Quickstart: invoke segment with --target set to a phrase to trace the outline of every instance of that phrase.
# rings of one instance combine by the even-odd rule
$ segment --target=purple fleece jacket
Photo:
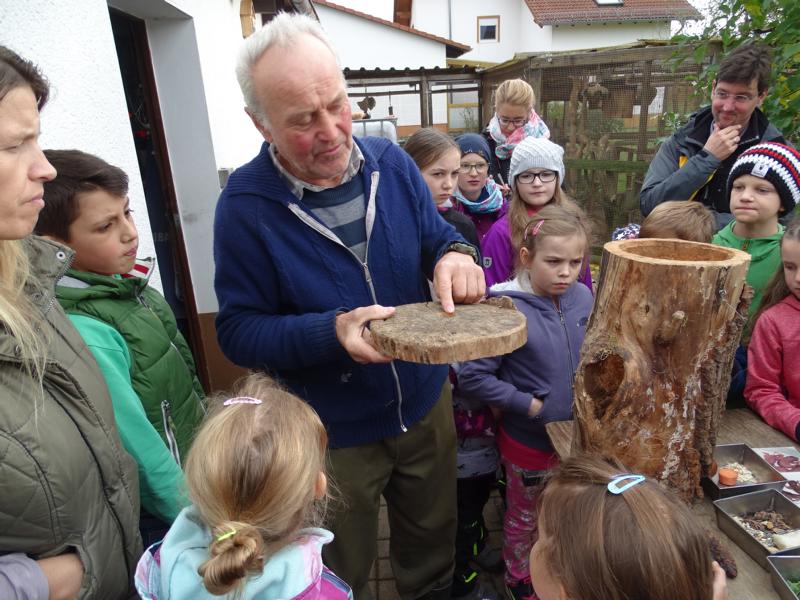
[[[514,276],[515,255],[511,240],[510,226],[508,220],[508,215],[506,211],[491,227],[481,241],[481,250],[483,258],[483,265],[487,287],[507,281]],[[587,259],[578,280],[591,290],[593,290],[591,270]]]
[[[574,374],[578,365],[580,349],[593,302],[592,293],[583,285],[573,285],[561,296],[559,311],[550,298],[532,294],[527,273],[511,281],[493,286],[490,296],[505,295],[511,297],[517,309],[526,316],[528,340],[524,346],[509,354],[466,362],[458,375],[459,394],[499,407],[503,412],[503,428],[513,439],[529,447],[547,451],[553,451],[545,430],[547,422],[571,419],[572,411]],[[543,408],[534,418],[527,415],[533,396],[543,401]]]

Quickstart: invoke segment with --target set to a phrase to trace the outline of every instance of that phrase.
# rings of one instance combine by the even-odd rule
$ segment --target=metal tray
[[[788,579],[800,580],[800,556],[786,556],[779,553],[767,557],[768,565],[773,585],[779,597],[783,600],[798,600],[798,596],[789,588]]]
[[[703,488],[707,495],[713,499],[725,498],[764,489],[781,489],[786,483],[786,478],[746,444],[725,444],[716,446],[714,452],[714,458],[719,469],[732,462],[737,462],[748,468],[757,479],[758,483],[740,483],[733,486],[726,486],[720,485],[716,474],[711,478],[703,478],[701,482]]]
[[[800,508],[775,489],[768,489],[717,500],[713,503],[716,510],[718,527],[724,533],[764,568],[768,568],[766,557],[770,554],[769,550],[749,534],[747,530],[733,519],[733,517],[764,510],[773,510],[781,513],[793,528],[800,529]]]

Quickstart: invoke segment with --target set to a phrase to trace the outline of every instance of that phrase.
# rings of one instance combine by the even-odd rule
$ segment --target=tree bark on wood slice
[[[712,245],[677,240],[642,239],[605,243],[598,290],[583,345],[575,385],[573,450],[616,456],[629,468],[657,479],[674,488],[687,502],[702,497],[699,478],[707,474],[712,461],[718,423],[725,404],[734,355],[746,321],[753,290],[744,283],[750,259],[746,252]]]
[[[527,340],[527,322],[525,316],[514,308],[513,302],[507,297],[496,297],[477,304],[456,305],[455,314],[449,315],[443,311],[440,304],[432,302],[420,303],[398,306],[394,315],[387,320],[370,322],[370,330],[373,342],[382,353],[397,359],[418,363],[444,364],[506,354],[522,346]]]

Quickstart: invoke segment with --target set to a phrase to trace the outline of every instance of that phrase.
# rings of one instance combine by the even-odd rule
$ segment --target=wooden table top
[[[693,505],[692,510],[696,516],[725,543],[737,562],[738,570],[737,578],[728,580],[729,600],[779,600],[771,581],[769,572],[762,568],[722,532],[718,529],[715,511],[712,500],[707,497]],[[745,443],[753,448],[790,446],[800,449],[798,445],[792,440],[763,422],[760,418],[748,409],[732,409],[723,413],[717,438],[717,444]],[[545,428],[558,456],[569,456],[573,429],[572,420],[548,423]]]

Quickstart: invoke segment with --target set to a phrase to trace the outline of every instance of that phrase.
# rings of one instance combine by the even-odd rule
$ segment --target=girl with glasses
[[[455,209],[469,216],[476,228],[479,240],[483,238],[494,223],[505,211],[505,203],[502,188],[489,175],[491,156],[489,145],[483,137],[474,133],[460,135],[456,140],[461,154],[458,181],[458,187],[453,191],[454,205]]]
[[[562,147],[546,139],[540,138],[527,138],[519,144],[512,157],[509,174],[512,196],[507,212],[492,227],[483,240],[482,250],[487,287],[510,279],[514,276],[517,265],[517,252],[523,236],[525,225],[542,207],[551,204],[572,206],[576,210],[580,210],[561,188],[565,173]],[[580,281],[592,290],[592,279],[587,260],[581,270]]]
[[[550,138],[550,130],[534,109],[535,95],[530,85],[522,79],[511,79],[502,82],[495,92],[495,114],[484,131],[484,135],[491,149],[493,174],[502,178],[501,185],[508,182],[510,163],[515,147],[528,137]]]

